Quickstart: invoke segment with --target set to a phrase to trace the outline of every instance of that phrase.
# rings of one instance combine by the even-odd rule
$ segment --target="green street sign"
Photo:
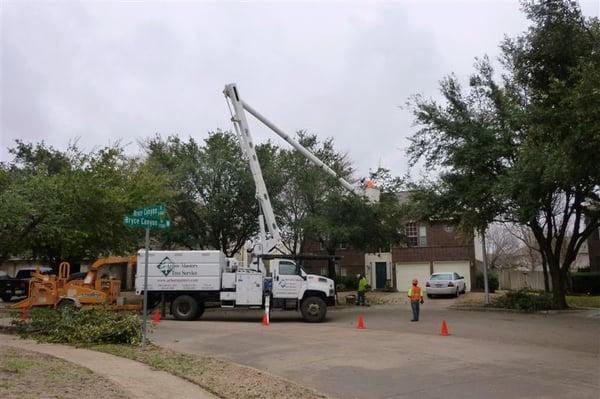
[[[171,224],[170,220],[149,219],[142,217],[137,217],[129,215],[125,216],[123,221],[125,225],[138,228],[163,229],[169,229]]]
[[[159,204],[147,207],[135,209],[132,213],[133,218],[134,217],[150,219],[153,218],[158,218],[166,213],[166,206],[163,204]]]

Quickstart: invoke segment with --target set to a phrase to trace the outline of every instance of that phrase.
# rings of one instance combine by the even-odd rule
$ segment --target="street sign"
[[[148,284],[148,262],[150,239],[150,229],[166,229],[170,228],[171,223],[169,219],[164,218],[166,211],[166,206],[162,204],[136,209],[129,215],[124,216],[123,223],[127,226],[146,229],[145,236],[144,288],[143,293],[143,302],[142,335],[141,347],[145,350],[146,332],[146,324],[148,304],[148,294],[147,290]]]
[[[124,217],[123,221],[125,225],[133,227],[141,228],[158,229],[170,229],[170,220],[150,219],[143,217],[136,217],[129,215]]]
[[[135,209],[132,214],[133,217],[144,218],[149,219],[154,218],[158,218],[166,213],[166,207],[163,203],[151,206],[142,208]]]

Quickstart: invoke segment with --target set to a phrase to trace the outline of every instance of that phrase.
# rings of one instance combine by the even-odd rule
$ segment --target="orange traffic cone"
[[[364,319],[362,315],[359,315],[357,325],[357,329],[364,329],[366,328]]]
[[[28,308],[22,308],[20,314],[20,319],[21,321],[25,321],[28,320]]]
[[[450,334],[449,335],[447,324],[445,320],[442,321],[440,336],[449,336]]]
[[[268,326],[269,324],[269,318],[266,312],[263,316],[262,321],[262,325],[264,326]]]
[[[158,309],[159,308],[155,309],[153,316],[153,321],[151,321],[155,324],[159,324],[160,322],[160,313]]]

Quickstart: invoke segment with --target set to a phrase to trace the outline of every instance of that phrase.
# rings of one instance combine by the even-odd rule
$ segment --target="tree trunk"
[[[556,309],[565,309],[568,307],[566,301],[566,273],[563,273],[560,267],[560,262],[557,258],[550,256],[547,260],[552,280],[552,285],[553,303]]]
[[[334,260],[335,252],[335,250],[328,250],[328,255],[330,256],[328,260],[328,277],[335,281],[336,281],[335,258]]]
[[[544,284],[545,292],[550,292],[549,278],[548,273],[548,268],[546,258],[544,252],[539,252],[541,253],[542,263],[543,276],[544,280]]]

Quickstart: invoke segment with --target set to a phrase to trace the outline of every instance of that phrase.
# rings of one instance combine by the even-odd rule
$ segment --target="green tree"
[[[0,194],[0,253],[2,257],[25,256],[46,262],[53,266],[64,260],[75,263],[105,255],[130,253],[138,247],[141,236],[122,225],[123,216],[134,208],[169,198],[162,186],[163,181],[160,176],[150,174],[143,164],[124,155],[122,147],[115,145],[86,153],[82,152],[76,145],[72,145],[65,151],[60,151],[47,146],[43,143],[33,144],[18,141],[16,147],[10,149],[15,161],[2,165],[2,183]]]
[[[524,2],[523,9],[532,24],[528,31],[514,39],[506,38],[501,46],[504,75],[496,82],[490,61],[486,58],[477,62],[475,74],[470,78],[470,90],[465,93],[454,75],[444,79],[440,85],[445,105],[416,96],[411,103],[417,122],[423,127],[412,137],[410,152],[413,163],[423,158],[427,167],[435,170],[440,174],[434,181],[423,185],[417,194],[424,213],[459,220],[465,229],[484,229],[490,221],[515,222],[530,227],[548,264],[552,280],[554,305],[561,308],[567,307],[565,296],[568,272],[582,244],[599,224],[600,201],[600,25],[597,18],[583,18],[577,4],[566,1]]]
[[[334,178],[313,164],[294,148],[286,148],[279,151],[273,169],[280,178],[277,188],[277,195],[271,195],[284,242],[283,244],[291,254],[304,253],[304,246],[310,229],[315,229],[318,224],[308,222],[308,218],[317,214],[325,207],[328,196],[332,193],[340,193],[345,190]],[[335,149],[333,139],[319,140],[317,136],[300,130],[296,135],[297,141],[330,167],[340,176],[351,181],[353,170],[348,156]],[[317,231],[313,231],[311,239],[322,240]],[[271,192],[271,183],[268,188]],[[271,179],[266,182],[275,181]]]
[[[202,145],[191,138],[187,141],[182,141],[177,135],[163,139],[157,136],[148,141],[146,145],[149,165],[160,173],[168,175],[171,189],[175,194],[169,210],[174,218],[173,228],[163,234],[164,244],[169,247],[182,246],[191,249],[216,248],[231,256],[243,248],[245,242],[255,234],[258,228],[258,207],[255,195],[255,187],[246,161],[243,156],[236,136],[230,132],[217,131],[211,132]],[[278,182],[275,174],[271,172],[277,149],[270,142],[256,147],[265,179],[276,193]]]

